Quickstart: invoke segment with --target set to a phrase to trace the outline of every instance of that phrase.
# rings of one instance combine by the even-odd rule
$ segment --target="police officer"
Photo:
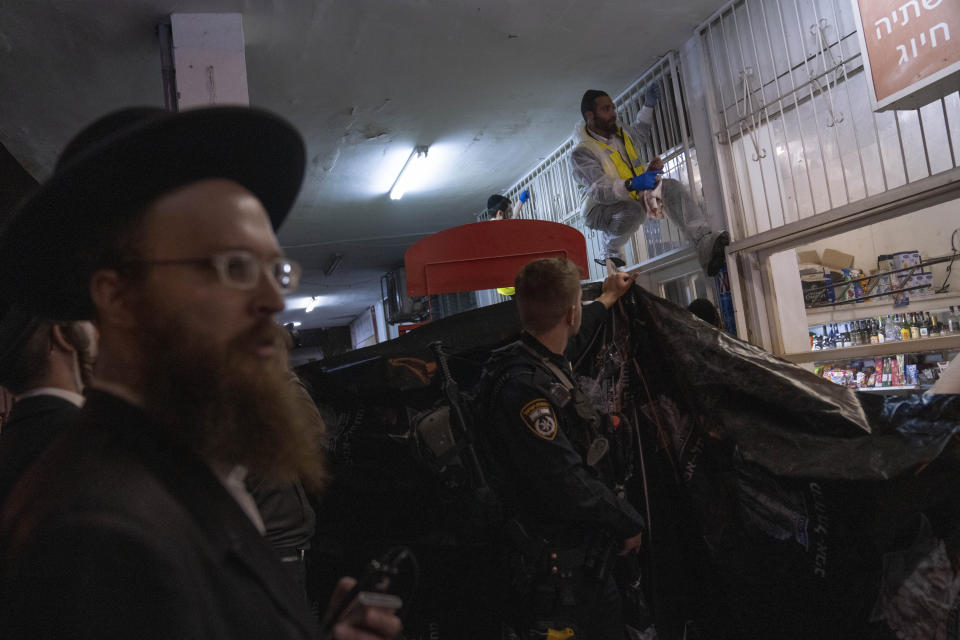
[[[617,420],[598,414],[574,382],[571,361],[583,350],[607,316],[609,308],[629,289],[635,278],[625,273],[614,273],[604,281],[600,298],[582,307],[578,266],[564,258],[532,261],[516,276],[516,301],[523,331],[520,340],[496,352],[486,366],[486,388],[484,395],[490,421],[483,443],[497,470],[495,482],[507,513],[506,535],[512,551],[508,562],[515,610],[507,614],[523,636],[587,639],[625,638],[619,593],[608,570],[613,553],[628,554],[639,550],[645,523],[640,514],[612,489],[611,462],[615,457]]]

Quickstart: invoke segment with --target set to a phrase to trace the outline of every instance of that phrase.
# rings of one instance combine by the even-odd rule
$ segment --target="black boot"
[[[710,277],[716,276],[725,264],[726,260],[725,253],[725,249],[729,244],[729,232],[723,231],[715,238],[710,257],[706,270],[706,274]]]
[[[618,269],[625,267],[625,261],[617,256],[610,256],[605,259],[601,259],[599,258],[595,259],[596,263],[602,266],[606,266],[606,260],[610,260]]]

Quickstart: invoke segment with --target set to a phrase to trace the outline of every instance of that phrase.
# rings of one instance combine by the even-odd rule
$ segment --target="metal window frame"
[[[640,145],[651,155],[659,152],[668,168],[667,173],[690,186],[700,180],[681,76],[680,56],[676,51],[669,51],[614,99],[621,121],[633,121],[645,88],[653,80],[664,82],[665,93],[654,111],[653,142],[640,141]],[[513,201],[524,189],[531,188],[531,200],[523,209],[521,217],[532,217],[564,223],[579,229],[587,240],[591,279],[602,279],[606,274],[603,267],[592,263],[592,259],[601,255],[599,233],[585,226],[580,218],[581,199],[568,167],[568,157],[576,144],[572,136],[506,191],[505,195]],[[668,220],[652,221],[657,226],[656,230],[644,223],[629,243],[629,249],[638,259],[629,267],[631,271],[654,272],[673,262],[681,255],[690,260],[694,252],[679,229]],[[650,252],[647,245],[658,232],[667,238],[659,242],[665,250]]]
[[[818,220],[807,219],[788,229],[780,229],[763,237],[755,237],[731,245],[731,251],[741,269],[743,284],[749,291],[747,313],[750,341],[778,354],[786,353],[781,329],[776,289],[769,266],[769,259],[774,254],[846,232],[867,227],[880,222],[912,213],[941,203],[953,201],[960,202],[960,167],[947,171],[817,216]]]
[[[766,135],[773,136],[776,130],[770,125],[770,109],[778,116],[788,154],[797,151],[790,148],[799,140],[805,172],[798,176],[790,165],[789,181],[777,176],[778,197],[798,193],[798,177],[806,178],[812,214],[802,215],[798,204],[795,219],[788,220],[788,208],[781,206],[783,224],[774,226],[769,210],[765,212],[770,228],[758,232],[757,217],[747,218],[755,204],[753,188],[744,185],[735,168],[734,152],[745,153],[746,132],[741,123],[731,123],[725,118],[737,102],[725,106],[724,93],[718,84],[716,53],[709,37],[724,17],[741,9],[751,28],[748,42],[755,47],[764,34],[771,59],[775,61],[769,28],[758,34],[752,28],[751,11],[762,13],[764,27],[769,24],[767,10],[782,13],[783,5],[792,5],[797,16],[798,33],[803,34],[798,0],[732,0],[706,20],[693,32],[699,40],[706,88],[705,95],[711,129],[717,143],[714,150],[728,221],[734,240],[728,250],[728,267],[739,335],[774,352],[783,353],[783,341],[769,259],[775,253],[847,231],[863,227],[950,200],[960,199],[960,172],[951,127],[957,123],[948,115],[948,99],[955,119],[957,112],[953,95],[945,96],[921,109],[938,110],[946,134],[944,142],[949,153],[949,168],[933,173],[929,137],[920,108],[915,111],[923,147],[922,163],[925,174],[913,175],[905,146],[901,121],[908,117],[901,113],[873,114],[872,124],[850,127],[858,150],[855,164],[862,182],[863,197],[852,199],[846,173],[842,176],[846,202],[834,203],[829,178],[825,179],[828,207],[818,212],[809,166],[811,158],[800,112],[801,106],[810,102],[818,131],[816,153],[823,167],[826,163],[816,98],[830,91],[838,91],[846,97],[845,108],[852,119],[854,110],[851,82],[864,70],[857,32],[838,33],[832,43],[820,39],[821,49],[811,56],[804,41],[802,63],[794,64],[789,46],[784,44],[783,55],[788,71],[779,75],[776,61],[770,65],[774,76],[759,86],[760,106],[743,115],[766,118]],[[869,148],[879,160],[880,191],[871,188],[864,162],[864,141],[877,146]],[[818,5],[830,4],[834,25],[841,25],[837,0],[813,0],[808,6],[821,25]],[[804,70],[819,62],[819,69],[804,83],[796,83],[796,70],[802,66]],[[799,136],[792,143],[786,130],[788,114],[796,117]],[[881,134],[880,127],[888,124],[897,137],[893,148],[888,148],[892,137]],[[828,53],[836,46],[841,62],[828,67]],[[782,15],[777,15],[784,41],[787,37]],[[731,124],[737,127],[738,146],[731,137]],[[843,52],[847,42],[857,42],[853,51]],[[771,86],[776,90],[772,99],[765,99]],[[743,48],[742,32],[736,46]],[[826,77],[826,86],[814,86]],[[802,100],[799,92],[806,90],[807,94]],[[792,193],[783,183],[793,186]]]
[[[956,112],[953,93],[919,109],[887,113],[871,112],[872,123],[857,122],[853,112],[871,107],[856,22],[841,9],[842,0],[807,0],[801,10],[801,0],[732,0],[697,28],[711,92],[711,126],[718,141],[721,171],[734,235],[738,241],[817,216],[960,166],[952,129],[960,129],[960,117]],[[768,159],[760,139],[785,152],[787,161]],[[904,125],[919,132],[920,147],[905,141]],[[798,147],[803,169],[795,168],[792,158]],[[754,146],[754,167],[746,152],[751,142]],[[735,66],[739,64],[742,89],[738,91]],[[931,155],[941,156],[941,162],[933,166]],[[758,84],[755,89],[749,82],[755,72]],[[804,18],[814,22],[804,29]],[[815,131],[807,130],[812,118]],[[774,41],[784,41],[775,51]],[[807,47],[812,35],[816,45]]]

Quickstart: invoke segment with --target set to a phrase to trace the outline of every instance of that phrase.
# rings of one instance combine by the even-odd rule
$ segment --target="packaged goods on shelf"
[[[838,385],[854,389],[902,391],[920,390],[935,383],[945,369],[949,360],[957,351],[934,354],[928,358],[921,354],[879,356],[861,359],[855,358],[848,361],[838,361],[816,365],[814,369],[815,373]],[[934,357],[937,361],[928,361]]]
[[[804,299],[804,303],[806,307],[812,307],[827,304],[831,304],[835,302],[834,290],[831,286],[833,283],[831,276],[822,266],[816,265],[812,265],[812,267],[801,271],[801,287],[803,291]]]
[[[920,253],[916,250],[895,252],[891,257],[893,262],[893,269],[899,269],[906,268],[919,265],[921,262]]]
[[[907,287],[923,286],[924,288],[909,292],[916,297],[923,297],[931,295],[933,292],[933,276],[932,272],[921,272],[910,277],[908,282]]]
[[[879,276],[878,281],[874,290],[874,294],[887,294],[892,288],[891,274]],[[882,273],[888,272],[893,270],[893,259],[891,255],[880,255],[878,258],[878,265],[877,272]],[[890,295],[882,295],[873,299],[884,301],[890,300]]]

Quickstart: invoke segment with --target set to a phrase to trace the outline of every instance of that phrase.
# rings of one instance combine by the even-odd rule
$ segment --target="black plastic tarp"
[[[648,543],[640,559],[644,590],[660,638],[701,637],[709,638],[956,637],[959,582],[954,572],[960,553],[960,456],[955,437],[960,428],[960,396],[931,396],[894,400],[844,389],[703,323],[688,312],[635,287],[614,310],[589,351],[575,365],[579,383],[603,409],[622,412],[637,431],[630,499],[649,516]],[[404,542],[418,549],[425,566],[419,603],[407,621],[413,637],[490,637],[497,624],[478,621],[490,613],[478,604],[497,569],[495,544],[464,476],[430,467],[410,430],[420,417],[442,399],[430,342],[443,341],[461,389],[476,383],[488,351],[517,337],[519,330],[512,301],[455,316],[413,331],[403,338],[298,369],[312,386],[327,420],[335,482],[322,499],[318,546],[351,557],[344,568],[389,542]]]

